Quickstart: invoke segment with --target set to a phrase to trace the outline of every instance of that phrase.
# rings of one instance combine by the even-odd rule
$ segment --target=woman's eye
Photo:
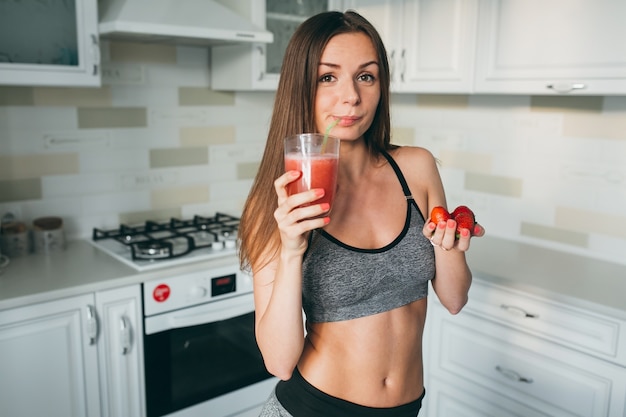
[[[367,73],[366,74],[362,74],[357,78],[361,81],[368,82],[370,83],[375,81],[375,77],[371,74]]]
[[[328,74],[324,75],[319,78],[319,81],[325,83],[333,81],[333,76]]]

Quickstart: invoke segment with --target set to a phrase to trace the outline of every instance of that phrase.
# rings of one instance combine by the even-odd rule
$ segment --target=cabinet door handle
[[[547,85],[547,88],[552,90],[558,93],[562,93],[563,94],[571,92],[571,91],[585,89],[586,85],[582,83],[564,84],[566,83],[562,84],[551,84]]]
[[[501,367],[501,366],[497,365],[495,368],[498,372],[507,378],[508,378],[515,381],[529,384],[533,383],[533,379],[521,376],[519,373],[511,369]]]
[[[520,307],[503,304],[501,304],[500,307],[501,309],[505,310],[514,314],[520,315],[527,318],[538,318],[539,316],[540,315],[530,313]]]
[[[392,82],[394,81],[396,64],[395,59],[395,50],[391,50],[389,58],[390,74],[390,81]]]
[[[401,53],[401,71],[400,75],[401,81],[402,82],[404,83],[405,79],[406,61],[405,55],[406,51],[404,48]]]
[[[97,75],[98,74],[101,58],[98,37],[95,33],[91,35],[92,47],[92,52],[94,64],[93,69],[93,75]]]
[[[267,64],[264,57],[264,51],[263,46],[258,45],[255,49],[257,52],[257,58],[260,68],[258,79],[258,81],[262,81],[265,77],[266,70],[266,66]]]
[[[123,356],[129,353],[132,346],[132,330],[130,320],[125,316],[120,316],[120,330],[121,352]]]
[[[91,305],[87,305],[86,310],[87,314],[86,327],[86,332],[89,339],[89,345],[95,345],[98,333],[98,324],[96,311],[95,307]]]

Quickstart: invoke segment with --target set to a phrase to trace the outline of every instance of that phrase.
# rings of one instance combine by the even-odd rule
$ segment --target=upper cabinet
[[[0,1],[0,85],[53,86],[100,86],[100,54],[98,42],[97,11],[96,0],[69,0],[63,1],[41,0],[23,0],[19,1]]]
[[[345,8],[354,9],[370,21],[379,31],[387,49],[392,79],[391,89],[395,92],[467,92],[471,90],[474,60],[474,48],[477,14],[477,0],[346,0]]]
[[[616,95],[626,94],[626,3],[622,0],[548,0],[481,0],[476,57],[476,74],[474,91],[479,93],[562,94]]]
[[[418,93],[565,94],[614,95],[626,94],[626,43],[620,41],[626,38],[626,3],[622,0],[601,0],[596,2],[564,0],[543,1],[533,0],[346,0],[346,7],[355,9],[371,21],[378,29],[388,50],[392,74],[392,91]]]
[[[342,2],[330,0],[321,1],[273,0],[251,2],[243,7],[237,7],[238,3],[222,2],[248,18],[257,26],[271,31],[274,35],[274,42],[270,44],[261,44],[257,43],[249,44],[214,46],[211,51],[211,85],[214,90],[273,90],[277,88],[280,70],[286,46],[298,25],[311,16],[327,10],[341,9]]]
[[[527,94],[626,95],[626,41],[626,25],[622,24],[626,16],[626,2],[622,0],[552,0],[548,2],[536,0],[345,0],[328,2],[322,9],[354,9],[373,23],[379,31],[387,49],[392,75],[391,91],[403,93]],[[295,1],[267,0],[267,12],[262,1],[256,12],[256,23],[274,32],[274,44],[214,47],[212,54],[212,72],[213,88],[233,90],[271,90],[276,89],[280,65],[286,44],[298,23],[321,9],[310,8],[299,14]]]

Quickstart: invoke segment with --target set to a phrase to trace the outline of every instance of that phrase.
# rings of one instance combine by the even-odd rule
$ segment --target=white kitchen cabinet
[[[100,55],[97,23],[97,5],[95,0],[42,1],[34,0],[0,1],[0,85],[49,86],[99,86],[101,82],[100,75]]]
[[[624,417],[626,409],[626,365],[623,361],[625,321],[594,313],[561,303],[486,283],[476,278],[470,293],[470,302],[460,314],[452,316],[440,306],[435,297],[431,297],[425,362],[426,370],[426,385],[429,392],[427,415],[431,417],[445,417],[464,409],[462,415],[491,416]]]
[[[124,417],[128,416],[145,417],[141,307],[141,295],[139,284],[127,287],[104,291],[27,306],[0,312],[0,416]]]
[[[541,94],[577,94],[600,95],[626,94],[626,24],[626,3],[622,0],[552,0],[547,2],[540,0],[481,0],[476,61],[475,93]]]
[[[534,409],[524,404],[475,384],[469,384],[465,381],[449,381],[433,378],[429,383],[427,390],[425,416],[435,416],[492,417],[550,417],[550,415],[541,410]]]
[[[370,20],[379,31],[388,51],[392,77],[391,91],[402,93],[528,94],[542,95],[565,94],[603,95],[626,95],[626,43],[621,41],[626,38],[626,3],[622,0],[557,0],[546,2],[537,0],[379,0],[328,1],[328,9],[354,9]],[[272,7],[296,2],[267,0],[267,14],[264,2],[257,2],[247,10],[253,22],[274,32],[275,40],[273,44],[222,46],[212,48],[212,84],[214,89],[239,90],[276,90],[282,53],[292,31],[302,17],[272,11]]]
[[[101,323],[102,332],[98,343],[100,375],[100,385],[102,408],[102,415],[110,417],[145,416],[145,390],[143,366],[143,327],[141,317],[141,291],[139,285],[97,292],[95,297],[97,310]]]
[[[403,16],[404,0],[346,0],[344,3],[344,10],[354,10],[368,20],[377,30],[385,46],[387,52],[390,69],[391,87],[394,92],[399,90],[400,71],[399,67],[402,60],[403,46]]]
[[[271,31],[274,35],[274,41],[270,44],[248,44],[215,46],[211,48],[211,88],[215,90],[222,90],[245,91],[251,90],[270,91],[277,90],[280,69],[287,44],[298,25],[309,17],[325,10],[341,10],[341,0],[310,1],[282,0],[267,0],[263,1],[243,2],[233,2],[221,1],[225,5],[233,8],[238,12],[247,17],[257,26]]]
[[[391,88],[393,92],[430,93],[468,93],[472,90],[474,59],[475,38],[478,6],[477,0],[348,0],[345,7],[354,9],[372,22],[379,32],[387,49],[390,64],[392,81]]]
[[[471,299],[465,309],[493,321],[551,342],[563,345],[622,366],[626,369],[626,322],[610,316],[599,314],[533,295],[514,289],[490,284],[477,280],[472,284]]]
[[[95,417],[100,416],[98,373],[97,326],[93,295],[84,295],[0,312],[0,416],[38,416]]]

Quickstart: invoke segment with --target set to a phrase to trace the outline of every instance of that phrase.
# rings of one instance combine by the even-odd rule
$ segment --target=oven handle
[[[171,315],[168,320],[171,329],[176,328],[181,328],[195,326],[204,324],[228,319],[242,315],[250,312],[250,309],[248,305],[232,305],[234,306],[229,306],[218,311],[208,312],[201,312],[194,314],[183,314],[182,311],[180,315]]]
[[[148,335],[174,329],[196,326],[237,317],[254,311],[253,294],[247,294],[239,296],[204,304],[189,308],[145,318],[145,334]]]

